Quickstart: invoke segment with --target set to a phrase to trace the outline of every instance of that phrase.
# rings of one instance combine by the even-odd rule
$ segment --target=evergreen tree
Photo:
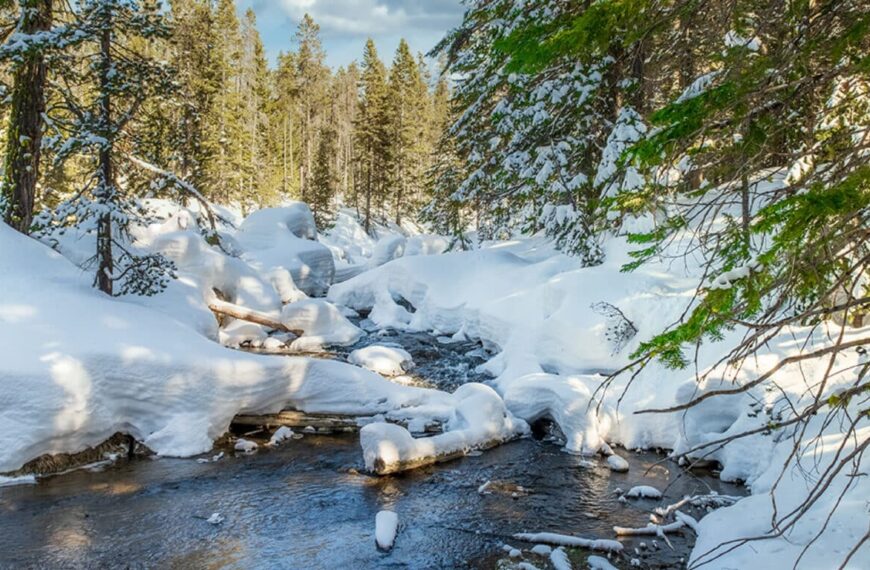
[[[138,255],[130,245],[127,232],[130,225],[140,219],[138,205],[118,181],[132,165],[118,146],[126,129],[132,128],[142,105],[149,97],[165,94],[171,89],[170,72],[164,65],[143,56],[140,50],[150,41],[168,37],[169,31],[165,23],[165,16],[154,2],[139,3],[131,0],[89,0],[81,3],[71,35],[76,38],[83,56],[94,64],[81,67],[76,75],[67,77],[68,83],[78,87],[64,91],[65,103],[70,113],[53,121],[62,131],[62,136],[52,138],[56,161],[63,161],[73,156],[80,156],[89,169],[86,182],[74,197],[60,205],[54,213],[54,224],[74,223],[96,236],[95,285],[106,294],[153,294],[165,287],[173,268],[161,255]]]
[[[214,19],[209,1],[203,0],[173,0],[171,4],[172,32],[172,52],[170,60],[176,73],[177,93],[175,100],[175,111],[170,120],[173,129],[170,139],[173,149],[173,166],[180,176],[208,195],[213,195],[212,190],[218,182],[214,178],[216,167],[213,162],[220,153],[220,142],[215,130],[209,128],[209,122],[216,114],[215,107],[218,94],[222,87],[221,79],[220,58],[216,55],[217,41]]]
[[[359,176],[358,181],[359,193],[362,203],[364,229],[371,233],[372,209],[379,201],[385,190],[385,171],[389,132],[387,128],[387,120],[388,116],[386,70],[379,58],[373,40],[369,39],[366,44],[363,58],[360,85],[361,97],[356,121],[354,125]]]
[[[9,96],[11,107],[7,136],[3,175],[0,184],[0,218],[23,233],[30,230],[39,175],[45,101],[46,76],[45,51],[59,46],[54,35],[45,33],[51,29],[53,0],[19,0],[19,20],[15,40],[11,45],[5,45],[0,53],[0,60],[13,62],[13,87]]]
[[[309,15],[305,14],[297,30],[295,37],[298,48],[295,60],[296,72],[297,98],[299,102],[301,119],[300,128],[300,141],[302,153],[300,164],[301,200],[308,200],[308,190],[313,174],[313,164],[320,130],[324,120],[325,112],[328,108],[329,82],[329,71],[325,64],[325,55],[319,37],[319,27]]]
[[[234,0],[219,0],[216,7],[214,28],[216,41],[214,49],[216,63],[218,87],[212,116],[207,121],[212,130],[207,136],[217,142],[217,153],[212,165],[214,170],[208,177],[215,182],[212,192],[214,198],[218,198],[226,202],[243,198],[246,166],[244,156],[245,128],[241,87],[242,43],[240,28]]]
[[[338,188],[337,170],[335,160],[337,149],[337,138],[334,128],[328,124],[322,131],[320,135],[316,157],[314,164],[309,195],[309,202],[317,227],[322,231],[331,227],[334,223],[334,212],[335,206],[334,202]]]

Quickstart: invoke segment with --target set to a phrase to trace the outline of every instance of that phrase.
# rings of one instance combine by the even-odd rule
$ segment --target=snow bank
[[[281,207],[259,210],[248,216],[240,226],[236,238],[244,251],[242,258],[264,275],[286,270],[292,277],[292,282],[308,295],[324,294],[334,279],[335,267],[332,254],[327,247],[316,241],[317,235],[313,217],[307,205],[300,202],[291,202]]]
[[[498,443],[528,432],[528,424],[515,418],[505,409],[503,401],[494,390],[482,384],[470,383],[458,388],[449,398],[453,410],[446,424],[444,433],[432,437],[414,438],[407,429],[393,424],[383,423],[374,423],[364,426],[360,433],[360,440],[367,469],[380,473],[388,473],[410,465],[425,464],[435,458],[465,452]]]
[[[605,242],[606,262],[598,267],[581,268],[576,261],[556,253],[545,239],[531,238],[486,244],[479,250],[427,257],[405,256],[332,287],[327,298],[358,311],[370,310],[369,319],[380,327],[434,331],[476,339],[497,352],[481,369],[494,376],[492,384],[513,416],[531,422],[544,418],[553,420],[565,436],[566,450],[581,453],[605,451],[606,441],[630,448],[660,447],[682,452],[754,429],[758,433],[723,445],[711,445],[699,454],[722,464],[721,479],[746,482],[756,495],[701,520],[702,536],[693,556],[697,558],[727,536],[743,536],[741,521],[753,520],[749,528],[761,533],[770,530],[770,480],[787,465],[779,504],[805,499],[809,483],[823,471],[786,455],[798,436],[802,451],[818,455],[843,442],[840,421],[820,443],[800,433],[764,429],[809,403],[808,388],[822,385],[829,362],[824,358],[786,365],[775,373],[776,391],[759,387],[731,396],[711,398],[683,413],[637,415],[637,411],[675,406],[714,390],[748,383],[790,355],[829,347],[840,330],[789,328],[767,342],[765,349],[737,373],[726,364],[715,365],[746,332],[737,327],[720,342],[704,342],[697,354],[697,371],[707,377],[699,383],[693,369],[671,370],[652,362],[631,383],[625,374],[606,387],[604,373],[625,366],[638,345],[677,320],[695,296],[700,277],[690,254],[685,264],[650,263],[629,274],[620,271],[632,247],[619,237]],[[811,538],[811,529],[820,530],[836,493],[829,493],[808,511],[806,521],[792,530],[795,539],[780,537],[734,550],[717,559],[715,566],[745,567],[752,549],[759,549],[772,562],[777,551],[790,566]],[[840,511],[823,530],[822,539],[810,550],[822,558],[830,543],[844,559],[845,544],[855,544],[866,530],[858,515],[860,490],[866,495],[865,478],[858,477],[844,496]],[[856,382],[861,354],[852,350],[839,353],[821,401]],[[854,342],[867,334],[868,327],[846,330],[843,342]],[[650,220],[631,220],[635,232]],[[860,415],[856,403],[851,416]]]
[[[353,351],[348,357],[348,363],[363,367],[386,376],[398,376],[413,368],[414,364],[411,354],[399,347],[376,345],[372,345]]]
[[[422,410],[449,408],[450,396],[441,392],[396,385],[371,372],[340,362],[299,357],[272,357],[247,354],[223,348],[170,316],[174,309],[161,312],[120,299],[110,298],[91,288],[91,277],[53,250],[0,224],[0,404],[0,472],[15,470],[29,460],[46,453],[75,452],[100,443],[118,431],[128,433],[161,455],[188,456],[208,451],[238,413],[272,413],[289,406],[308,412],[369,415],[416,407]],[[201,303],[198,292],[176,302]]]

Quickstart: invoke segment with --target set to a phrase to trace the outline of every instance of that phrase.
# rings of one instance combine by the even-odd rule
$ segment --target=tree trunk
[[[31,226],[38,178],[42,132],[42,118],[45,108],[45,94],[46,68],[43,55],[38,52],[25,58],[15,72],[12,96],[12,108],[9,123],[1,201],[6,203],[1,213],[8,224],[22,232],[27,232]],[[51,27],[52,13],[52,0],[28,0],[22,4],[22,33],[29,34],[47,30]]]
[[[100,106],[102,128],[106,141],[99,153],[100,171],[100,193],[99,200],[105,207],[115,200],[114,176],[112,166],[112,149],[113,141],[111,117],[110,74],[112,65],[111,52],[111,15],[107,11],[105,27],[101,35]],[[105,210],[98,219],[97,238],[97,253],[99,264],[96,279],[99,289],[109,295],[113,295],[113,274],[112,233],[111,214]]]

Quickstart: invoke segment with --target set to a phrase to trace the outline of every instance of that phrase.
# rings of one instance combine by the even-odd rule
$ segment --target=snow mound
[[[290,344],[291,349],[302,351],[312,351],[319,350],[326,345],[349,345],[355,343],[363,334],[361,330],[350,322],[335,305],[320,299],[310,299],[289,304],[284,306],[281,313],[281,322],[289,329],[302,331],[303,335],[295,340]]]
[[[335,267],[331,251],[316,240],[317,235],[312,214],[306,203],[292,202],[282,207],[259,210],[248,216],[240,226],[236,237],[244,252],[242,258],[260,272],[264,274],[273,274],[285,269],[292,277],[293,283],[307,295],[320,295],[325,293],[334,279]]]
[[[171,305],[160,311],[107,296],[91,288],[91,278],[57,252],[0,224],[0,390],[0,472],[16,470],[28,461],[46,453],[74,453],[103,442],[117,432],[129,433],[160,455],[188,457],[210,451],[213,440],[225,433],[233,417],[240,413],[274,413],[291,406],[304,412],[373,415],[409,409],[449,416],[454,399],[446,393],[393,384],[375,373],[341,362],[300,357],[276,357],[247,354],[222,347],[169,316],[176,312]],[[192,294],[193,299],[168,297],[163,302],[200,303],[200,299]]]
[[[393,234],[394,235],[388,235],[380,239],[375,245],[369,264],[371,268],[383,265],[391,260],[396,259],[404,255],[406,240],[405,236]]]
[[[348,357],[348,363],[363,367],[386,376],[398,376],[413,368],[414,363],[410,354],[402,348],[379,345],[372,345],[353,351]]]

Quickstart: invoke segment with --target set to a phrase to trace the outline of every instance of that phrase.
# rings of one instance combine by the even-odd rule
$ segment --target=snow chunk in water
[[[234,448],[235,450],[240,451],[247,453],[251,453],[258,448],[258,444],[252,441],[241,438],[235,443]]]
[[[348,358],[348,362],[368,369],[386,376],[398,376],[411,369],[414,365],[411,355],[402,348],[379,345],[371,345],[352,352]]]
[[[268,443],[269,446],[274,446],[279,444],[293,437],[294,433],[292,429],[286,426],[281,426],[274,432],[270,439]]]
[[[210,515],[206,520],[206,522],[213,525],[217,525],[222,523],[226,519],[219,513],[215,512]]]
[[[395,512],[383,510],[376,514],[376,543],[378,547],[383,550],[388,550],[392,548],[397,534],[398,526],[398,516]]]
[[[614,566],[605,558],[598,556],[589,556],[587,560],[588,565],[590,570],[619,570]]]

